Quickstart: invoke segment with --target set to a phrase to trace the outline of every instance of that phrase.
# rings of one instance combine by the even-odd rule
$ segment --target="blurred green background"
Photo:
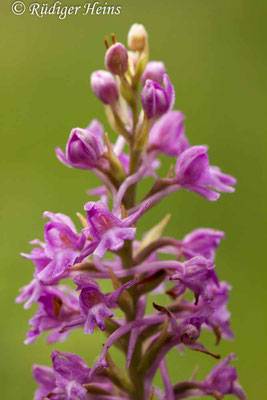
[[[118,1],[123,10],[119,16],[72,16],[62,22],[55,17],[14,16],[11,11],[11,0],[0,4],[1,56],[1,110],[0,117],[1,139],[1,257],[1,329],[0,333],[1,353],[1,399],[30,400],[35,386],[30,373],[32,363],[50,364],[49,353],[55,348],[85,356],[90,366],[99,353],[104,339],[103,335],[84,336],[81,331],[74,332],[68,341],[51,347],[45,344],[43,336],[32,346],[22,345],[33,309],[25,311],[13,302],[19,288],[31,280],[33,265],[19,256],[19,251],[30,251],[28,243],[31,239],[42,236],[44,222],[41,217],[44,210],[66,213],[75,219],[75,212],[80,211],[87,200],[86,189],[96,186],[97,182],[90,172],[67,169],[57,161],[54,152],[55,145],[64,146],[71,129],[76,126],[84,127],[95,116],[105,123],[103,107],[90,90],[89,78],[92,71],[103,67],[104,48],[103,37],[114,31],[119,41],[126,41],[129,26],[135,22],[143,23],[149,32],[151,59],[164,61],[176,89],[176,107],[186,114],[186,132],[192,144],[210,144],[210,161],[238,178],[237,192],[232,195],[225,194],[215,203],[211,203],[192,193],[177,193],[147,214],[139,226],[139,236],[168,212],[174,214],[165,233],[181,238],[185,233],[200,226],[225,230],[228,238],[221,244],[215,264],[220,277],[233,285],[230,305],[235,341],[221,343],[220,350],[222,356],[234,351],[238,356],[237,364],[241,381],[250,399],[266,398],[264,310],[266,283],[264,248],[264,196],[265,176],[263,172],[266,156],[264,149],[266,134],[266,84],[267,0],[224,0]],[[201,367],[199,377],[203,378],[214,362],[204,355],[186,351],[184,357],[173,351],[168,358],[172,380],[188,379],[196,363]],[[214,338],[206,334],[203,342],[215,351]],[[76,6],[84,2],[75,0]]]

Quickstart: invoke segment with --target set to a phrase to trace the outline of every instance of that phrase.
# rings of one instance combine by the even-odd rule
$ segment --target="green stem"
[[[142,341],[138,339],[136,344],[131,363],[129,370],[129,372],[130,378],[135,388],[134,399],[139,400],[144,400],[144,379],[143,381],[144,376],[143,375],[139,373],[138,368],[142,360]]]
[[[144,400],[144,376],[140,373],[138,369],[142,361],[143,348],[142,350],[143,341],[142,338],[138,338],[132,358],[129,370],[129,376],[134,389],[133,398],[137,400]],[[137,97],[138,89],[136,85],[134,88],[134,99],[130,104],[132,110],[133,120],[133,126],[131,138],[129,142],[130,162],[129,175],[135,173],[138,167],[140,159],[141,151],[135,148],[135,144],[138,118],[138,112]],[[132,241],[126,240],[123,247],[117,253],[120,257],[124,269],[133,266],[133,254]],[[125,195],[123,201],[126,210],[136,205],[136,183],[135,185],[130,186]],[[132,315],[126,315],[126,317],[129,322],[135,319],[136,315],[137,304],[139,296],[135,288],[130,288],[128,291],[132,297],[134,305],[134,311]],[[122,280],[125,281],[131,279],[131,276]]]

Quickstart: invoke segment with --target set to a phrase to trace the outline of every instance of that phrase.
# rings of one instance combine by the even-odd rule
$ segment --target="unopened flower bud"
[[[131,27],[128,34],[128,45],[131,50],[136,51],[140,51],[140,52],[144,50],[147,44],[148,39],[148,35],[146,30],[142,24],[138,24],[136,23],[131,26]]]
[[[145,69],[142,75],[141,82],[142,80],[142,85],[144,86],[147,79],[149,79],[157,82],[160,84],[164,83],[163,82],[163,77],[166,72],[166,69],[164,63],[159,61],[152,61],[147,64]]]
[[[119,96],[119,93],[116,81],[111,73],[107,71],[101,70],[100,70],[93,72],[91,75],[91,86],[94,93],[104,104],[111,104],[118,100]]]
[[[145,114],[146,114],[147,118],[159,117],[168,111],[173,107],[174,101],[175,96],[174,89],[167,74],[164,74],[163,79],[164,84],[164,88],[158,83],[149,79],[146,82],[141,94],[141,100]]]
[[[56,154],[59,160],[66,165],[70,167],[81,169],[91,169],[96,167],[103,162],[102,157],[104,150],[104,144],[103,140],[102,133],[96,132],[89,127],[85,129],[77,128],[73,129],[71,133],[68,141],[66,147],[66,151],[64,155],[63,151],[59,148],[56,149]]]
[[[123,44],[119,43],[114,43],[107,51],[105,57],[105,65],[108,70],[113,74],[116,75],[120,75],[125,73],[128,69],[128,54],[126,49]]]

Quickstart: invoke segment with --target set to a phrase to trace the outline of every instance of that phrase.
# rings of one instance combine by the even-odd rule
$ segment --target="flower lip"
[[[85,248],[79,257],[77,257],[76,262],[81,262],[84,258],[93,253],[95,255],[99,257],[103,257],[108,249],[117,252],[124,244],[124,240],[133,240],[136,233],[136,228],[132,226],[141,216],[147,209],[150,202],[146,202],[139,210],[128,217],[123,219],[119,219],[109,211],[107,204],[101,201],[96,202],[89,202],[85,204],[84,208],[87,212],[88,229],[83,230],[87,232],[89,231],[94,240]]]
[[[72,321],[79,313],[79,308],[78,297],[76,297],[76,293],[69,288],[62,285],[57,288],[53,287],[41,286],[43,288],[33,300],[38,303],[38,308],[34,316],[30,321],[31,328],[28,332],[26,336],[25,344],[32,344],[44,332],[51,331],[46,340],[49,343],[53,343],[57,341],[61,341],[66,338],[66,334],[61,334],[61,330],[67,322]]]
[[[88,223],[90,227],[90,231],[93,236],[98,239],[101,239],[102,235],[107,231],[117,226],[123,226],[122,222],[111,213],[109,211],[106,205],[102,202],[89,202],[85,204],[84,208],[87,212],[88,218]]]
[[[112,309],[117,307],[117,303],[120,296],[124,290],[129,288],[136,282],[135,280],[127,282],[119,288],[111,293],[107,294],[103,294],[97,282],[93,280],[86,274],[80,274],[74,278],[74,282],[77,286],[77,290],[81,290],[79,298],[79,304],[81,313],[83,317],[84,331],[85,334],[92,334],[96,325],[103,331],[105,330],[105,317],[110,318],[114,316]],[[81,321],[79,319],[79,326]]]
[[[232,394],[242,400],[246,400],[246,396],[242,388],[237,381],[238,377],[235,366],[234,368],[227,365],[232,361],[230,360],[236,359],[235,354],[231,353],[231,354],[214,367],[210,372],[204,381],[199,384],[200,388],[203,390],[203,394],[211,394],[215,392],[220,396],[227,394]]]

